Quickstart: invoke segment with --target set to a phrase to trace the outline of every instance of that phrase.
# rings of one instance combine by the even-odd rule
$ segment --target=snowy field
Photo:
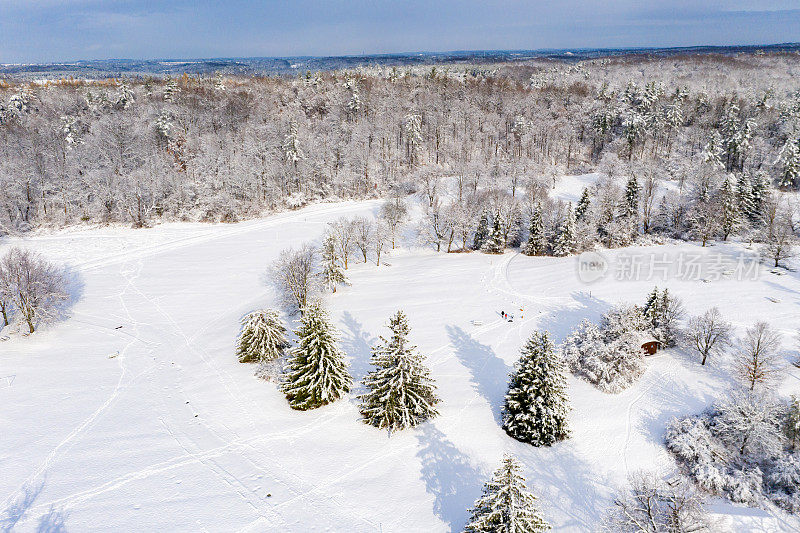
[[[510,439],[500,428],[499,413],[509,374],[523,342],[536,329],[547,329],[559,343],[583,318],[595,319],[619,302],[641,303],[656,283],[682,298],[692,315],[717,305],[740,332],[757,320],[766,319],[785,334],[786,359],[798,356],[792,342],[800,304],[800,277],[796,271],[777,276],[764,267],[753,280],[716,277],[622,280],[613,267],[627,264],[629,256],[700,254],[709,265],[718,255],[732,261],[745,247],[731,244],[702,249],[688,243],[602,252],[612,266],[605,278],[589,285],[578,280],[576,258],[533,258],[520,255],[440,254],[410,247],[394,252],[381,267],[354,261],[348,273],[352,285],[326,298],[356,381],[367,373],[370,350],[392,312],[402,308],[410,318],[411,340],[426,355],[441,396],[440,416],[416,429],[391,435],[360,423],[355,397],[309,412],[292,411],[274,384],[253,377],[255,366],[238,363],[233,348],[242,314],[277,304],[262,275],[282,248],[317,239],[336,217],[373,214],[380,202],[352,202],[317,206],[260,220],[231,225],[171,224],[145,230],[99,229],[66,232],[0,244],[0,252],[13,243],[36,250],[56,261],[70,263],[83,281],[70,318],[25,338],[16,335],[0,345],[0,529],[27,531],[63,524],[67,531],[460,531],[483,484],[507,451],[516,455],[548,521],[559,531],[592,531],[631,472],[646,468],[668,476],[675,468],[661,441],[670,417],[700,412],[731,388],[730,361],[717,359],[705,368],[683,350],[668,350],[648,359],[646,373],[634,386],[618,395],[605,394],[584,381],[569,377],[571,439],[550,448],[535,448]],[[800,520],[773,509],[755,509],[714,500],[720,531],[798,531]],[[781,394],[800,391],[800,370],[793,367],[784,373]],[[512,324],[500,318],[500,310],[515,314]]]

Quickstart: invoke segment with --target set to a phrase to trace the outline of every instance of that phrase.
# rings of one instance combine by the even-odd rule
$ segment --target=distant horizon
[[[795,0],[665,0],[656,4],[630,0],[562,0],[556,3],[543,0],[410,0],[400,3],[383,0],[295,0],[290,3],[278,1],[142,0],[0,0],[0,62],[8,64],[33,64],[108,60],[112,58],[226,58],[341,57],[395,54],[397,50],[561,50],[584,49],[671,48],[702,46],[753,46],[768,42],[796,42],[800,40],[800,9]]]
[[[418,55],[461,54],[474,54],[485,53],[489,54],[530,53],[564,53],[576,51],[593,52],[616,51],[626,52],[649,51],[673,51],[701,49],[767,48],[800,46],[800,41],[785,41],[787,42],[716,44],[698,44],[675,46],[628,46],[612,47],[608,46],[596,47],[569,47],[559,48],[549,47],[522,49],[516,48],[433,50],[420,50],[388,52],[337,54],[324,55],[320,54],[286,55],[249,55],[181,57],[171,56],[86,58],[46,61],[32,61],[2,62],[1,65],[66,65],[80,63],[130,61],[167,61],[176,62],[275,59],[273,60],[292,59],[318,59],[388,57],[406,57]]]

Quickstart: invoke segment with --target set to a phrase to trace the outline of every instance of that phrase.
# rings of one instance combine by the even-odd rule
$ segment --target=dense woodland
[[[294,78],[248,78],[204,77],[112,79],[93,82],[66,80],[30,84],[0,83],[0,233],[15,233],[46,226],[119,222],[142,226],[166,219],[234,221],[315,201],[423,192],[434,214],[449,208],[447,219],[459,222],[457,230],[432,228],[436,248],[466,247],[484,212],[490,227],[495,216],[501,219],[505,239],[514,242],[511,221],[525,227],[554,176],[598,170],[613,176],[634,176],[642,192],[643,233],[663,229],[675,234],[691,232],[704,241],[709,232],[726,236],[737,228],[704,228],[702,220],[729,191],[750,211],[742,217],[752,220],[766,216],[758,204],[772,186],[790,190],[800,185],[800,88],[796,81],[800,66],[797,53],[725,55],[690,55],[667,58],[628,56],[571,63],[536,61],[474,67],[454,66],[362,69],[354,71],[307,73]],[[458,179],[458,203],[443,206],[436,189],[439,176]],[[545,210],[545,228],[562,224],[569,214],[562,208]],[[667,179],[678,185],[678,192],[662,198],[655,193]],[[607,234],[614,233],[615,213],[598,213]],[[624,194],[600,185],[591,194],[597,200]],[[618,209],[614,199],[602,209]]]

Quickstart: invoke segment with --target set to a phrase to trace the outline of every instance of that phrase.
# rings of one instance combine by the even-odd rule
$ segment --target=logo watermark
[[[735,255],[689,251],[675,253],[661,252],[623,252],[609,257],[597,251],[587,251],[577,256],[577,275],[580,281],[588,284],[608,278],[618,281],[661,281],[672,280],[709,282],[727,279],[741,281],[758,279],[761,265],[757,254],[740,253]]]

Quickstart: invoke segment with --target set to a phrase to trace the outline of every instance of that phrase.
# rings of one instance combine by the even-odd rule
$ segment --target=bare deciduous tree
[[[707,311],[701,316],[694,317],[689,320],[687,336],[692,346],[702,357],[701,364],[705,366],[708,356],[721,349],[730,342],[731,325],[723,319],[721,314],[718,308],[714,307]]]
[[[39,325],[53,320],[59,316],[64,302],[68,299],[65,273],[36,253],[14,247],[3,257],[0,269],[3,273],[4,293],[26,324],[31,334]]]
[[[336,239],[336,245],[339,256],[345,269],[348,269],[348,260],[353,251],[355,236],[355,229],[353,221],[344,217],[342,217],[330,224],[331,230]]]
[[[408,210],[406,204],[400,196],[395,196],[393,199],[388,201],[381,206],[380,212],[380,216],[388,225],[390,232],[392,249],[395,249],[396,231],[398,227],[406,218],[408,214]]]
[[[691,484],[682,480],[676,480],[672,483],[665,482],[651,473],[638,472],[632,475],[629,482],[630,488],[614,500],[614,507],[603,525],[605,531],[617,533],[682,533],[712,531],[713,524],[704,508],[704,501]]]
[[[356,247],[361,251],[365,264],[368,260],[368,254],[372,244],[374,230],[372,221],[364,217],[355,217],[352,222],[354,240]]]
[[[739,377],[751,392],[755,390],[757,384],[768,385],[775,379],[780,368],[780,363],[777,351],[781,344],[781,336],[765,322],[758,322],[747,330],[736,360],[736,370]]]
[[[319,290],[318,277],[316,271],[316,259],[317,249],[307,244],[296,250],[291,248],[283,250],[270,267],[268,274],[280,297],[285,307],[292,312],[298,311],[302,314],[307,306],[312,302],[313,298]]]

